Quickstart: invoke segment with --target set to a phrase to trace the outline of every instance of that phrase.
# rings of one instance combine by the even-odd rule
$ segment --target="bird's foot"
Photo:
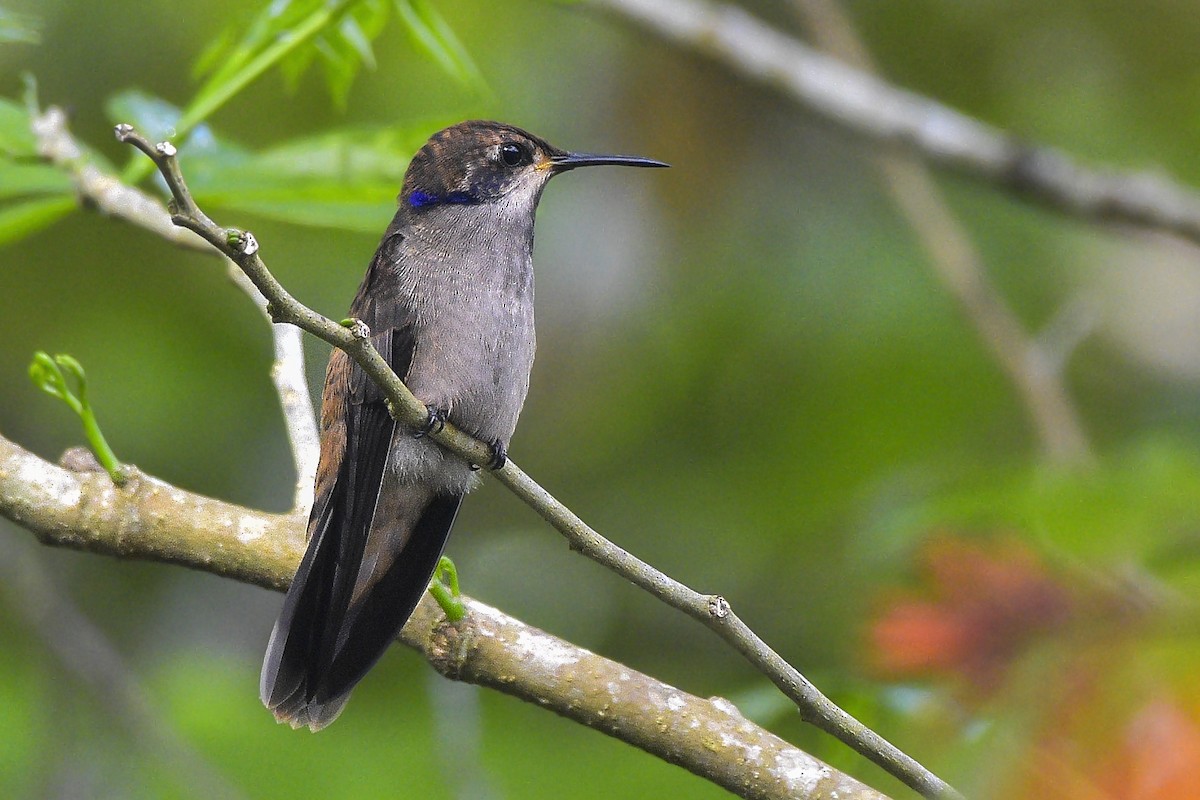
[[[491,457],[485,466],[490,470],[494,471],[502,468],[507,462],[507,452],[503,443],[498,439],[493,439],[488,442],[488,446],[491,453]],[[482,466],[475,464],[470,464],[471,471],[478,471]]]
[[[505,446],[498,438],[489,442],[489,448],[491,452],[491,460],[487,466],[492,470],[500,470],[507,462],[507,452]]]
[[[413,433],[414,438],[419,439],[429,434],[441,432],[445,427],[448,415],[447,410],[427,404],[426,408],[429,416],[425,423]]]

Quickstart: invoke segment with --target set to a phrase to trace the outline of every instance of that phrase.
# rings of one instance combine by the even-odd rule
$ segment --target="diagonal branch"
[[[851,747],[926,797],[959,797],[949,785],[832,702],[739,619],[723,597],[698,593],[620,548],[597,533],[510,461],[493,474],[567,538],[572,548],[621,575],[665,603],[705,624],[730,644],[796,704],[803,718]],[[356,321],[347,328],[319,315],[293,298],[267,269],[258,254],[259,245],[250,232],[219,227],[197,206],[182,176],[173,145],[168,142],[152,144],[128,125],[116,126],[117,139],[135,146],[155,162],[173,196],[169,206],[173,223],[194,231],[241,267],[267,299],[272,321],[291,323],[348,353],[386,394],[393,417],[412,428],[427,427],[430,412],[413,395],[372,346],[365,325]],[[491,459],[490,447],[449,424],[432,437],[450,451],[474,464],[487,464]]]
[[[447,624],[437,605],[427,595],[401,633],[401,642],[418,651],[446,677],[497,689],[627,742],[717,784],[742,797],[760,800],[829,800],[886,800],[885,796],[848,777],[745,719],[729,701],[696,697],[525,624],[487,605],[464,598],[470,613],[459,624]],[[287,586],[302,555],[301,522],[290,516],[264,513],[196,495],[137,472],[124,487],[116,487],[104,472],[73,472],[47,462],[0,436],[0,514],[31,531],[42,543],[115,556],[172,563],[280,591]]]
[[[927,160],[1042,203],[1066,215],[1093,221],[1119,222],[1175,234],[1200,243],[1200,192],[1157,175],[1085,167],[1063,151],[1030,143],[929,98],[900,88],[821,53],[774,29],[737,6],[705,0],[590,0],[591,5],[626,19],[684,47],[705,53],[752,80],[777,88],[802,105],[849,130],[874,141],[910,147]]]

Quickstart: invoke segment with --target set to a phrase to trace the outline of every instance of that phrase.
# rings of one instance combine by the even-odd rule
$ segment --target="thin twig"
[[[291,513],[306,519],[314,499],[315,481],[319,458],[319,439],[314,407],[307,382],[304,360],[302,331],[297,326],[273,323],[269,314],[267,300],[249,278],[233,261],[226,259],[229,277],[252,301],[270,327],[272,334],[274,357],[270,372],[271,379],[279,399],[296,473]]]
[[[69,133],[67,113],[63,109],[52,106],[32,118],[31,125],[40,157],[60,168],[70,177],[80,198],[100,213],[129,222],[153,233],[168,242],[187,249],[212,253],[211,247],[190,231],[172,224],[169,215],[165,213],[159,200],[121,181],[118,177],[106,173],[88,159],[83,149]]]
[[[1062,374],[1043,356],[1040,346],[1026,332],[988,276],[981,255],[967,232],[944,200],[928,168],[913,155],[885,150],[874,157],[890,196],[924,248],[938,277],[954,298],[1016,390],[1033,423],[1044,452],[1058,462],[1078,462],[1090,460],[1090,447],[1077,413],[1062,380]],[[819,46],[865,73],[875,73],[873,61],[850,21],[834,0],[796,0],[796,5]]]
[[[745,798],[764,800],[887,800],[883,796],[743,718],[727,700],[703,700],[525,624],[490,607],[464,597],[469,613],[460,624],[448,624],[436,603],[427,595],[400,635],[401,642],[417,650],[446,677],[493,688],[562,715],[672,762]],[[44,544],[121,557],[172,563],[278,591],[286,590],[302,555],[301,524],[293,516],[261,512],[193,494],[144,474],[134,473],[125,487],[116,487],[103,472],[70,470],[47,462],[0,435],[0,514],[33,533]]]
[[[492,473],[567,538],[572,548],[621,575],[665,603],[704,623],[729,643],[796,703],[804,719],[834,736],[926,797],[959,797],[949,785],[833,703],[744,624],[723,597],[698,593],[606,540],[510,461]],[[360,322],[348,329],[318,314],[297,301],[275,280],[258,255],[258,243],[249,232],[218,227],[196,204],[181,174],[174,146],[167,142],[153,144],[128,125],[117,125],[117,138],[138,148],[154,161],[173,195],[170,207],[173,222],[197,233],[238,264],[267,298],[272,321],[292,323],[348,353],[387,395],[394,418],[413,428],[428,426],[429,410],[413,395],[369,342],[369,333]],[[432,437],[447,449],[474,464],[487,464],[491,460],[489,446],[449,424]]]
[[[1043,203],[1067,215],[1093,221],[1116,221],[1168,232],[1200,243],[1200,192],[1159,175],[1084,167],[1062,150],[1031,144],[934,100],[896,86],[823,54],[772,28],[737,6],[700,0],[588,0],[591,6],[620,16],[678,44],[709,55],[751,79],[778,88],[808,108],[855,133],[876,141],[913,148],[925,159]]]
[[[70,176],[81,199],[101,213],[123,220],[149,231],[178,246],[224,258],[222,253],[193,232],[174,224],[160,201],[98,168],[88,160],[83,150],[70,134],[66,112],[56,107],[50,107],[33,118],[31,127],[38,143],[38,154]],[[270,374],[279,399],[297,476],[291,511],[299,516],[306,516],[312,504],[319,445],[315,415],[306,377],[301,332],[291,325],[271,325],[274,359]],[[265,298],[237,265],[225,258],[230,278],[248,296],[269,322]]]

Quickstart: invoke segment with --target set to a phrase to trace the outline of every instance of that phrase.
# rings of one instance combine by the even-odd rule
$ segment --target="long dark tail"
[[[337,717],[355,686],[394,640],[424,593],[444,547],[463,495],[434,493],[422,486],[389,486],[387,497],[379,497],[386,458],[356,458],[366,453],[349,452],[336,488],[310,525],[311,538],[271,636],[264,662],[260,685],[260,698],[279,720],[318,731]],[[364,450],[375,450],[368,441]]]
[[[315,731],[331,723],[341,711],[355,685],[379,659],[398,634],[426,590],[447,539],[461,500],[462,495],[436,495],[425,509],[402,550],[396,554],[391,566],[351,604],[340,602],[346,597],[346,572],[338,565],[336,536],[332,530],[313,538],[286,598],[269,643],[263,667],[260,690],[262,700],[278,719],[297,727],[306,726]]]

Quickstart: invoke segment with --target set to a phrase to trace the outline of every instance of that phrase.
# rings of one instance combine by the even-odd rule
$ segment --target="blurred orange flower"
[[[919,551],[920,588],[892,593],[869,628],[870,660],[877,670],[888,677],[907,678],[919,676],[950,681],[969,690],[974,701],[990,700],[984,715],[1000,719],[1011,713],[1026,720],[1018,740],[1026,745],[1008,750],[1011,763],[990,796],[1004,798],[1060,798],[1072,800],[1200,800],[1200,697],[1186,704],[1196,685],[1186,674],[1180,679],[1157,658],[1142,659],[1154,629],[1125,623],[1145,618],[1137,597],[1125,596],[1117,582],[1100,581],[1089,586],[1054,573],[1030,548],[1013,539],[973,539],[941,535]],[[1035,683],[1016,681],[1011,693],[1003,692],[1010,667],[1039,641],[1046,642],[1052,636],[1057,637],[1053,661],[1044,661]]]
[[[1193,800],[1200,797],[1200,724],[1173,702],[1161,697],[1150,701],[1135,712],[1122,727],[1088,744],[1085,732],[1072,727],[1065,730],[1047,731],[1046,736],[1032,743],[1022,776],[1016,787],[1001,796],[1008,797],[1033,798],[1057,797],[1066,800]]]
[[[1071,619],[1075,603],[1069,588],[1049,572],[1032,551],[1016,540],[976,542],[943,536],[928,544],[920,558],[926,587],[922,593],[910,592],[894,598],[870,628],[870,657],[877,670],[890,677],[935,676],[963,676],[973,688],[984,691],[994,688],[1008,664],[1033,637],[1054,630]]]
[[[1120,800],[1180,800],[1184,798],[1200,798],[1200,724],[1171,701],[1159,699],[1151,702],[1135,715],[1126,728],[1123,742],[1112,760],[1110,770],[1111,776],[1106,782],[1111,788],[1111,796]]]

